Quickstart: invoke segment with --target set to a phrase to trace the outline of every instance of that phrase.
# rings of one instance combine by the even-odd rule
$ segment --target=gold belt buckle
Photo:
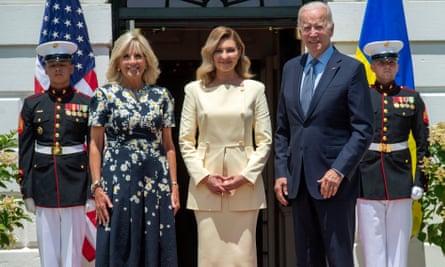
[[[58,146],[55,146],[51,147],[51,153],[54,155],[58,155],[62,154],[62,147]]]
[[[386,153],[390,153],[391,151],[391,146],[390,144],[380,143],[380,151]]]

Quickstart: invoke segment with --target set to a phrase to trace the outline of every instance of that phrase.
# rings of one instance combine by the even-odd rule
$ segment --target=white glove
[[[91,211],[95,210],[96,206],[95,201],[94,199],[88,199],[85,205],[85,211],[86,213]]]
[[[413,200],[417,200],[421,198],[423,194],[424,191],[422,187],[417,186],[413,186],[412,188],[411,197]]]
[[[33,213],[35,214],[36,208],[35,203],[33,199],[34,198],[26,198],[25,200],[24,198],[25,207],[28,212]]]

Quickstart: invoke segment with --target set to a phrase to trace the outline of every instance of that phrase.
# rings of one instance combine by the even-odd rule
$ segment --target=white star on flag
[[[75,89],[87,95],[92,95],[94,90],[98,87],[97,77],[95,71],[95,61],[93,52],[89,41],[88,32],[79,0],[46,0],[42,26],[40,33],[40,37],[39,44],[58,40],[75,42],[78,46],[78,50],[73,56],[73,63],[75,67],[75,71],[71,76],[71,83]],[[35,92],[38,93],[45,91],[49,86],[49,79],[45,73],[44,68],[45,63],[42,57],[37,56],[36,64],[35,85]]]

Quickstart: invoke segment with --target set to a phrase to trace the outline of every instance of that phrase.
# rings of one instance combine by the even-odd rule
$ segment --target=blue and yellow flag
[[[372,85],[375,81],[375,75],[370,68],[370,58],[364,54],[363,49],[366,44],[373,41],[392,40],[401,40],[405,45],[399,53],[399,70],[396,76],[396,83],[414,89],[414,83],[413,70],[410,47],[405,18],[403,4],[403,0],[368,0],[365,13],[359,42],[356,53],[356,57],[365,64],[367,73],[368,81]]]
[[[363,49],[366,44],[373,41],[394,40],[400,40],[404,43],[404,47],[399,52],[399,70],[396,76],[396,83],[410,88],[415,90],[412,60],[409,41],[407,30],[403,5],[403,0],[368,0],[365,13],[360,37],[355,57],[365,65],[368,83],[373,85],[375,81],[375,75],[370,67],[371,58],[364,54]],[[420,230],[422,219],[422,210],[419,201],[413,201],[413,223],[412,236],[415,236]],[[413,174],[415,169],[416,156],[415,149],[415,142],[410,134],[409,144],[413,163]]]

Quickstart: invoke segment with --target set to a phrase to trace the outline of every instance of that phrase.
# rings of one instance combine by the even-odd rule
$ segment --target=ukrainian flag
[[[392,40],[401,40],[405,45],[399,53],[399,70],[396,76],[396,83],[414,89],[414,84],[413,69],[409,42],[403,6],[403,0],[368,0],[364,17],[359,43],[356,53],[356,57],[365,64],[367,73],[368,81],[372,85],[375,81],[375,76],[370,67],[370,58],[364,54],[363,49],[366,44],[373,41]]]
[[[368,83],[373,85],[375,81],[375,76],[370,67],[371,60],[363,51],[365,45],[370,42],[386,40],[400,40],[404,43],[404,47],[399,52],[399,70],[396,76],[396,83],[410,88],[415,89],[411,54],[409,41],[405,19],[403,4],[403,0],[368,0],[365,13],[360,37],[355,57],[365,65]],[[416,236],[420,229],[423,215],[420,203],[417,201],[413,201],[413,223],[412,236]],[[411,134],[409,144],[412,158],[412,162],[416,163],[415,144]],[[415,168],[413,164],[413,173]]]

